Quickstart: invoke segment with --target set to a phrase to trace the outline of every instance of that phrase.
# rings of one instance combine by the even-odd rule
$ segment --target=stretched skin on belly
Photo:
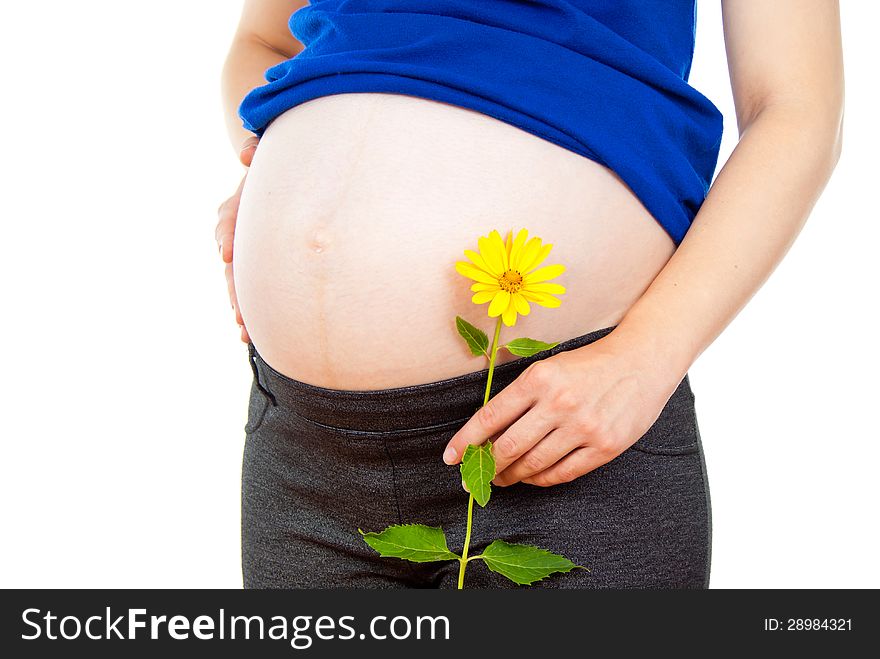
[[[558,279],[568,289],[558,310],[537,308],[502,333],[502,339],[525,335],[556,342],[615,324],[644,291],[675,250],[673,241],[618,176],[602,165],[510,125],[470,110],[420,98],[390,94],[342,94],[315,99],[286,111],[269,126],[257,150],[242,196],[236,232],[234,261],[236,287],[244,320],[255,346],[270,365],[287,376],[319,386],[344,389],[379,389],[438,380],[485,367],[461,343],[453,323],[457,314],[488,330],[491,322],[471,301],[470,284],[454,271],[454,262],[494,227],[503,233],[523,227],[554,245],[547,263],[564,262],[567,271]],[[502,350],[499,363],[516,358]]]

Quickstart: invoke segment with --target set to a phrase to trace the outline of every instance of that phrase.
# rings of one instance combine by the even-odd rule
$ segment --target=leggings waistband
[[[367,433],[438,429],[463,423],[481,407],[484,399],[488,368],[441,380],[395,388],[368,390],[351,390],[326,388],[300,381],[280,373],[263,360],[253,343],[248,342],[248,352],[256,383],[273,404],[317,424],[354,433]],[[562,342],[550,349],[529,357],[521,357],[495,366],[490,398],[512,382],[533,362],[592,343],[610,333],[617,325],[595,330]]]

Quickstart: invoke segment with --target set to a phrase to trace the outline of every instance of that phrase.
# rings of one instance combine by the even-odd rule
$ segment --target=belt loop
[[[273,406],[277,406],[277,402],[274,395],[261,383],[259,371],[256,361],[256,350],[253,342],[248,342],[249,361],[253,372],[255,384],[258,388],[271,402]]]

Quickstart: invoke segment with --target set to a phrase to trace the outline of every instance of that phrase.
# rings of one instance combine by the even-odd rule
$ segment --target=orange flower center
[[[519,272],[515,270],[507,270],[501,277],[499,280],[499,284],[500,288],[512,294],[518,292],[522,286],[523,278]]]

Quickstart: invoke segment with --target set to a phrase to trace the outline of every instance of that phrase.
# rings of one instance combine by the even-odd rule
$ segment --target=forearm
[[[791,246],[828,181],[839,157],[842,110],[833,107],[819,111],[813,108],[780,105],[767,107],[752,121],[713,184],[690,229],[669,262],[618,325],[612,336],[627,350],[634,349],[678,381],[765,282]]]
[[[221,94],[228,134],[236,155],[245,139],[255,134],[244,128],[237,112],[239,105],[246,94],[256,87],[266,84],[264,74],[267,69],[289,58],[289,56],[281,53],[262,43],[257,38],[237,37],[231,46],[223,67],[221,77]]]

